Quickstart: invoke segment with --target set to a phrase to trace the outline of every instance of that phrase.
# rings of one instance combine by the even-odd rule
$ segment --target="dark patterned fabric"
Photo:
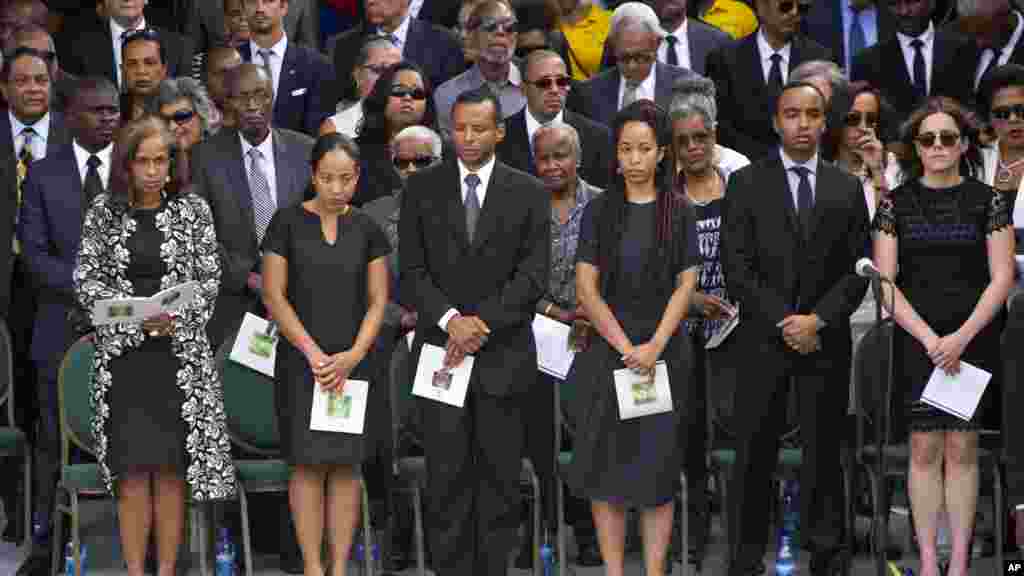
[[[221,272],[212,214],[207,202],[192,193],[166,200],[166,207],[156,216],[156,225],[165,239],[159,250],[168,270],[161,280],[161,290],[195,280],[200,286],[194,301],[184,308],[171,314],[173,327],[172,349],[180,362],[176,383],[185,395],[180,414],[185,423],[187,466],[185,476],[192,500],[201,501],[232,497],[236,491],[221,388],[205,327],[212,313],[218,292]],[[87,213],[73,282],[81,308],[90,311],[97,300],[133,296],[133,286],[126,273],[132,256],[127,247],[137,228],[136,220],[114,208],[110,194],[105,193],[96,197]],[[113,383],[109,366],[112,360],[140,347],[149,337],[139,324],[122,323],[97,327],[91,402],[94,413],[92,427],[99,463],[107,489],[113,491],[116,479],[108,464],[109,391]]]
[[[591,185],[580,178],[576,189],[574,206],[570,209],[568,221],[564,225],[560,222],[557,212],[552,208],[551,235],[551,274],[549,280],[549,289],[544,297],[562,308],[571,310],[576,308],[577,302],[575,291],[575,272],[576,252],[584,209],[591,200],[602,193],[601,189]]]

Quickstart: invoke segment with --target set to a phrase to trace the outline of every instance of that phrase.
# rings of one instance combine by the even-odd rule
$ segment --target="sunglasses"
[[[1014,104],[1016,105],[994,107],[991,111],[991,114],[994,119],[1005,121],[1010,119],[1014,114],[1019,119],[1024,119],[1024,104]]]
[[[845,126],[852,128],[860,127],[863,123],[868,128],[872,129],[877,128],[879,120],[879,115],[876,113],[862,113],[859,111],[851,111],[845,116],[844,120]]]
[[[390,93],[391,96],[397,98],[411,97],[412,99],[417,101],[426,100],[427,94],[423,88],[411,88],[403,86],[393,86]]]
[[[788,14],[795,9],[802,15],[806,15],[810,10],[812,6],[810,3],[806,3],[789,0],[784,0],[778,4],[779,13],[784,14]]]
[[[557,77],[550,77],[542,78],[538,80],[530,82],[530,84],[539,89],[544,90],[556,88],[562,89],[570,86],[570,78],[567,76],[559,76]]]
[[[177,125],[182,125],[190,121],[195,117],[196,113],[194,110],[184,109],[186,110],[179,110],[168,116],[164,116],[164,119],[169,122],[173,122]]]
[[[505,19],[482,18],[476,28],[490,34],[494,34],[500,31],[506,34],[516,33],[518,30],[518,22],[515,18]]]
[[[926,132],[918,134],[915,139],[918,144],[925,148],[929,148],[935,145],[936,139],[939,141],[942,147],[949,148],[954,146],[960,141],[960,134],[955,132],[947,131],[942,131],[937,134],[933,132]]]
[[[402,158],[397,156],[393,158],[393,163],[396,169],[400,170],[407,169],[414,167],[417,169],[425,169],[440,159],[434,156],[423,155],[410,158]]]

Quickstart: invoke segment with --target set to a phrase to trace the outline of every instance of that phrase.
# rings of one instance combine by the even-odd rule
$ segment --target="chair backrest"
[[[867,426],[878,418],[886,400],[885,395],[889,374],[890,344],[893,328],[893,320],[887,319],[880,324],[875,322],[860,340],[854,352],[853,369],[853,379],[856,420],[857,424],[857,448],[862,447],[870,438],[874,438],[874,431]],[[890,401],[890,418],[893,412],[891,400]]]
[[[64,462],[68,463],[67,454],[68,442],[72,442],[83,450],[95,455],[94,438],[92,432],[92,423],[93,411],[91,397],[93,382],[93,362],[95,351],[95,346],[90,336],[83,336],[71,346],[65,355],[59,370],[59,404],[61,433],[64,456]]]
[[[228,432],[233,442],[245,450],[261,455],[276,456],[280,454],[280,434],[275,409],[275,383],[273,379],[263,374],[230,360],[229,356],[237,334],[232,334],[224,342],[218,350],[216,362],[222,385]]]
[[[7,425],[12,426],[16,425],[14,418],[15,409],[14,405],[15,401],[14,397],[15,391],[13,372],[12,347],[11,337],[5,320],[0,317],[0,407],[6,406],[7,418]]]

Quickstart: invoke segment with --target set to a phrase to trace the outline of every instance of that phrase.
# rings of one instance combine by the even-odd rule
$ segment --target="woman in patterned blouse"
[[[98,300],[150,295],[191,281],[197,284],[194,298],[183,306],[141,322],[122,322],[97,326],[95,338],[94,379],[91,395],[94,411],[92,426],[98,460],[107,488],[116,492],[122,545],[130,576],[142,576],[150,528],[155,525],[160,575],[174,575],[177,552],[183,536],[185,489],[194,501],[231,497],[235,489],[222,397],[205,326],[213,310],[219,285],[220,271],[212,213],[206,202],[169,178],[174,139],[162,118],[146,116],[123,127],[114,148],[110,192],[97,196],[86,215],[74,281],[80,305],[90,311]]]

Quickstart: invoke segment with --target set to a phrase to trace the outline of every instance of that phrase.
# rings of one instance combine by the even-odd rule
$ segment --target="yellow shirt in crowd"
[[[753,33],[758,28],[758,22],[754,13],[748,5],[738,0],[714,0],[712,6],[702,15],[701,20],[727,33],[735,39],[741,38]]]
[[[611,12],[591,4],[586,14],[574,25],[561,24],[561,30],[569,43],[569,63],[572,77],[577,80],[586,80],[601,70],[601,60],[605,42],[610,30]]]

